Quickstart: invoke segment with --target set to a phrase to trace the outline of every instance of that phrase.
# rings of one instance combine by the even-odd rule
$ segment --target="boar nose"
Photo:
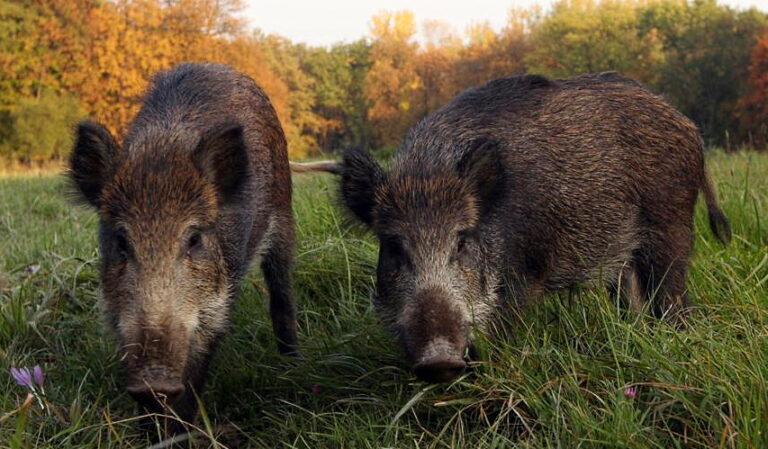
[[[420,361],[413,368],[415,374],[419,379],[427,382],[436,383],[448,382],[454,379],[464,372],[466,364],[462,359],[445,357],[438,357]]]
[[[128,386],[127,391],[136,401],[142,404],[147,404],[159,401],[161,403],[172,404],[184,393],[185,389],[184,385],[180,382],[168,381],[157,381],[153,382],[146,382],[139,384]]]

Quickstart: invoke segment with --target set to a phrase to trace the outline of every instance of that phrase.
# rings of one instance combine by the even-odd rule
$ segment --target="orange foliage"
[[[383,12],[372,18],[371,29],[374,40],[371,47],[372,66],[365,79],[365,95],[371,105],[368,111],[368,117],[373,127],[373,133],[380,144],[389,145],[397,143],[409,127],[420,115],[413,100],[421,85],[421,80],[416,72],[415,63],[418,45],[412,40],[415,33],[414,16],[410,11],[401,11],[396,13]]]
[[[383,12],[373,18],[371,26],[373,41],[371,47],[372,66],[365,79],[365,92],[369,102],[368,116],[379,145],[391,145],[397,143],[411,126],[424,116],[440,108],[459,92],[492,79],[524,72],[526,68],[524,60],[530,50],[529,25],[536,20],[536,11],[512,10],[506,27],[498,33],[487,24],[480,24],[469,27],[467,45],[446,25],[436,21],[426,22],[424,29],[427,45],[419,46],[414,40],[413,16],[408,10],[395,13]]]
[[[154,74],[178,63],[192,61],[225,63],[249,75],[269,94],[284,124],[290,118],[287,101],[288,88],[269,67],[258,42],[244,35],[242,21],[234,14],[242,8],[242,0],[118,0],[107,2],[91,0],[35,0],[46,14],[37,29],[41,36],[39,40],[48,50],[42,53],[58,60],[47,65],[59,67],[60,90],[75,92],[91,117],[102,122],[116,135],[124,135],[128,124],[140,107],[142,96]]]
[[[251,76],[270,96],[288,138],[292,155],[298,158],[317,150],[318,142],[343,142],[375,147],[397,144],[417,121],[446,104],[457,93],[495,78],[555,67],[563,68],[563,76],[591,69],[592,48],[601,48],[599,68],[622,69],[658,89],[663,59],[675,53],[661,46],[663,32],[672,37],[677,31],[668,27],[677,21],[666,18],[678,9],[650,8],[653,3],[642,0],[560,2],[546,15],[536,8],[511,10],[506,26],[498,32],[485,23],[473,25],[461,36],[445,24],[430,20],[423,25],[424,43],[417,42],[415,17],[410,11],[382,12],[371,19],[370,40],[327,49],[307,47],[276,36],[249,35],[239,14],[244,0],[31,0],[0,3],[8,32],[0,33],[4,52],[0,52],[0,114],[9,114],[22,98],[39,98],[44,91],[63,96],[74,93],[90,116],[106,124],[115,133],[121,136],[140,106],[141,97],[154,73],[186,61],[226,63]],[[740,140],[768,147],[768,28],[754,46],[749,69],[749,93],[739,103]],[[745,14],[744,23],[765,23],[763,16]],[[697,64],[705,68],[721,63],[714,57]],[[729,109],[723,119],[735,123]],[[586,24],[583,7],[592,12]],[[733,98],[717,104],[735,104]],[[707,11],[717,5],[706,3]]]
[[[748,95],[740,101],[739,115],[745,140],[755,147],[760,148],[768,148],[768,27],[758,39],[752,51],[749,69],[749,83],[750,89]]]

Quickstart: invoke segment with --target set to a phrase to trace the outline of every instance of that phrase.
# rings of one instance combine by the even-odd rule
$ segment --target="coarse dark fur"
[[[200,394],[214,348],[225,333],[238,286],[254,256],[259,256],[270,294],[270,311],[280,352],[293,353],[297,344],[295,306],[291,289],[291,269],[294,247],[294,223],[291,210],[291,182],[284,134],[270,101],[252,79],[223,65],[184,64],[157,75],[122,145],[118,145],[103,125],[88,121],[79,124],[70,164],[71,177],[83,198],[98,211],[103,310],[108,326],[116,332],[128,377],[128,391],[149,410],[160,410],[163,401],[184,420],[193,419],[196,409],[195,393]]]
[[[650,300],[654,313],[681,322],[688,303],[685,280],[693,239],[693,212],[699,190],[703,190],[713,231],[724,244],[730,239],[730,229],[705,170],[702,139],[690,120],[636,82],[611,72],[555,81],[532,75],[499,79],[466,91],[413,128],[408,134],[391,169],[386,173],[366,151],[348,150],[333,171],[321,163],[316,169],[341,173],[341,195],[346,206],[380,238],[380,251],[374,304],[383,322],[397,334],[415,363],[415,373],[428,381],[450,380],[464,369],[463,358],[470,344],[472,326],[486,327],[499,309],[521,306],[547,292],[601,279],[621,290],[630,307],[638,309]]]

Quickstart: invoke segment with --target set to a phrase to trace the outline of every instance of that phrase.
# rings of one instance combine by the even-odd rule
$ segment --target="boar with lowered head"
[[[193,418],[196,409],[195,394],[201,390],[210,359],[226,329],[238,286],[254,257],[259,255],[270,295],[270,313],[280,352],[293,353],[296,343],[295,306],[292,297],[290,273],[294,243],[290,174],[283,131],[270,101],[252,79],[225,66],[185,64],[156,76],[140,110],[121,146],[102,125],[88,121],[79,124],[70,163],[70,175],[81,197],[98,211],[103,311],[108,325],[117,334],[121,356],[128,373],[128,393],[151,411],[169,405],[184,421]]]
[[[374,306],[382,321],[395,333],[413,362],[416,376],[427,381],[450,381],[465,369],[465,355],[472,344],[472,327],[484,328],[506,308],[520,306],[546,293],[584,282],[602,280],[619,287],[631,308],[640,308],[648,300],[656,316],[680,317],[688,303],[685,280],[692,245],[694,208],[699,190],[703,190],[713,231],[725,243],[731,234],[705,170],[702,141],[694,125],[666,102],[637,83],[613,73],[558,80],[527,76],[499,79],[467,91],[414,127],[405,139],[391,169],[385,171],[367,152],[349,149],[338,164],[321,163],[316,169],[340,174],[342,200],[353,213],[379,237],[380,246]],[[295,170],[310,170],[313,166],[302,165]]]

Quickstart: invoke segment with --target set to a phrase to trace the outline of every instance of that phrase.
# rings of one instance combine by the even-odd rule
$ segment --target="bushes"
[[[10,160],[18,161],[27,166],[35,164],[40,165],[47,162],[61,159],[68,153],[72,143],[72,128],[77,121],[86,116],[78,100],[71,95],[58,95],[49,91],[44,91],[39,98],[23,98],[13,110],[7,112],[0,119],[0,134],[2,141],[0,152],[5,156],[6,162]]]

